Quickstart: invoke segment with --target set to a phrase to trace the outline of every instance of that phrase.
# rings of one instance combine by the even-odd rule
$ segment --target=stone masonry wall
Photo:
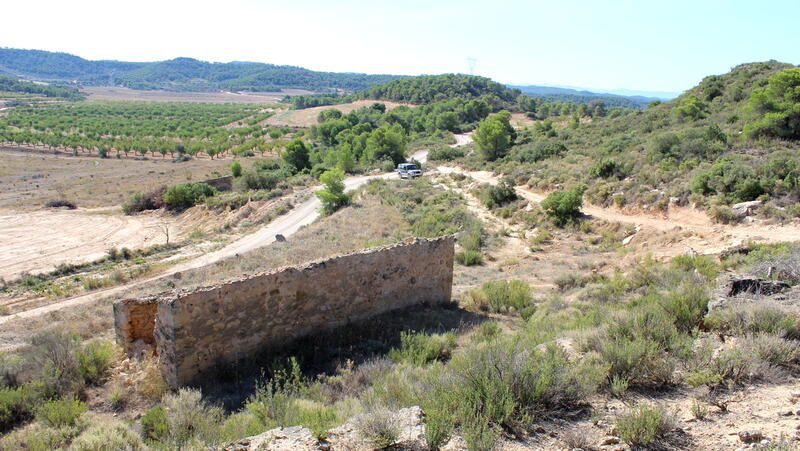
[[[426,302],[431,304],[449,302],[451,295],[453,271],[454,237],[446,236],[433,239],[415,239],[392,245],[359,251],[296,267],[290,267],[191,291],[164,293],[155,297],[123,300],[114,304],[115,322],[118,339],[129,355],[138,354],[144,348],[156,353],[167,382],[173,387],[193,383],[215,365],[236,361],[266,348],[283,345],[294,339],[322,329],[328,329],[365,319],[388,311]]]

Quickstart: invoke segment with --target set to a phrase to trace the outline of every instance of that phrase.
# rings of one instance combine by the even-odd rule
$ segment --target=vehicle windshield
[[[413,170],[418,169],[416,165],[412,164],[409,164],[405,166],[406,171],[407,170]]]

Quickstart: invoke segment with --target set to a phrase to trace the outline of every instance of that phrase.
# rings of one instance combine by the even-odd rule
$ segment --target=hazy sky
[[[149,61],[185,56],[211,61],[252,61],[295,65],[317,70],[401,74],[470,73],[467,57],[477,59],[473,72],[505,83],[570,85],[594,88],[681,91],[694,85],[705,75],[725,72],[739,63],[773,59],[800,64],[800,0],[663,1],[632,1],[590,0],[583,1],[357,0],[314,1],[306,0],[241,0],[209,1],[7,0],[2,3],[0,46],[69,52],[86,58]]]

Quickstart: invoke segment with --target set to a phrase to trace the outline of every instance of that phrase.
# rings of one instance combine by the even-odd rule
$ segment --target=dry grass
[[[366,198],[350,207],[346,208],[329,217],[324,218],[305,228],[288,238],[286,242],[276,242],[269,246],[254,250],[236,257],[225,259],[211,265],[182,273],[180,279],[168,278],[146,289],[148,294],[178,288],[188,288],[206,285],[240,277],[244,274],[253,274],[289,265],[294,265],[328,257],[332,255],[359,249],[396,242],[405,237],[401,231],[406,227],[399,212],[392,207],[381,205],[377,199]],[[136,295],[141,293],[130,293]]]
[[[82,156],[73,157],[69,154],[56,155],[8,147],[0,149],[3,163],[0,167],[0,208],[23,209],[42,209],[46,202],[55,199],[66,199],[83,208],[103,207],[121,205],[134,191],[148,191],[163,185],[193,181],[229,174],[229,160],[194,159],[188,162],[172,163],[170,158],[155,157],[145,161],[112,158],[104,159]],[[247,166],[252,160],[244,158],[243,163]]]

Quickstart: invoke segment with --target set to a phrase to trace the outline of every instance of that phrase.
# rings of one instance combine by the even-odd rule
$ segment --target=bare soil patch
[[[317,123],[317,117],[320,111],[328,109],[336,109],[346,113],[365,106],[369,106],[376,102],[385,104],[388,111],[401,105],[414,106],[414,105],[389,101],[379,100],[358,100],[353,102],[344,104],[322,106],[297,110],[288,110],[276,112],[276,114],[265,121],[264,124],[269,125],[299,127],[309,127]]]
[[[48,200],[65,199],[72,201],[79,207],[89,208],[106,207],[120,205],[135,191],[147,191],[163,185],[202,180],[229,174],[229,160],[193,159],[189,161],[174,163],[168,158],[159,157],[143,160],[109,158],[105,159],[83,156],[74,157],[69,154],[56,155],[9,148],[0,148],[0,157],[4,161],[0,168],[0,208],[19,210],[40,210]],[[247,167],[248,158],[241,162]]]

